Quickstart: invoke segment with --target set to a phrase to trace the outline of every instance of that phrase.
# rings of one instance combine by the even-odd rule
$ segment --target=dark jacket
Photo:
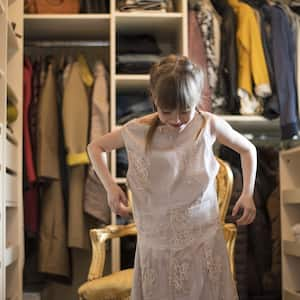
[[[294,67],[295,63],[294,59],[293,34],[289,24],[288,18],[284,12],[280,7],[264,5],[262,9],[265,16],[265,21],[268,17],[271,25],[271,54],[274,65],[274,74],[280,109],[280,122],[282,139],[288,139],[297,134],[298,130],[297,121],[297,109],[296,98],[297,96],[295,80],[295,71]]]
[[[226,101],[226,108],[228,112],[235,113],[239,113],[239,98],[237,92],[238,69],[236,40],[237,20],[236,16],[233,10],[226,0],[212,0],[213,5],[222,18],[221,29],[221,55],[219,69],[218,79],[217,94],[225,97]]]

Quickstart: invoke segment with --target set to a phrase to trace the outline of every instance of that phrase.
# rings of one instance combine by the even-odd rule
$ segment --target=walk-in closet
[[[185,55],[202,68],[204,76],[201,109],[220,116],[255,145],[257,150],[257,171],[254,194],[256,217],[252,224],[245,226],[235,226],[231,211],[243,190],[242,168],[239,155],[232,150],[218,143],[214,145],[214,154],[228,164],[233,181],[223,222],[233,225],[236,233],[232,255],[234,280],[240,300],[300,300],[300,138],[299,127],[300,105],[300,2],[288,0],[33,0],[0,0],[0,300],[53,300],[94,299],[98,288],[102,289],[112,273],[118,274],[119,290],[131,285],[124,275],[132,276],[137,238],[133,215],[122,217],[113,213],[108,204],[106,191],[91,165],[86,146],[96,138],[121,127],[131,120],[154,112],[150,89],[150,67],[169,54]],[[109,153],[107,161],[112,176],[131,201],[130,185],[127,180],[128,158],[126,150],[122,148]],[[111,295],[96,299],[131,299],[115,295],[113,287]],[[102,229],[103,236],[92,229]],[[147,272],[145,280],[153,280]],[[88,280],[91,285],[85,290]]]

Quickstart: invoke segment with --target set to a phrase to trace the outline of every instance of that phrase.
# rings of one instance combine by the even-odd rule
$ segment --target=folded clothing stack
[[[121,0],[119,1],[118,2],[118,9],[121,11],[131,12],[134,11],[156,11],[161,12],[174,11],[174,9],[173,0]]]
[[[117,73],[124,74],[148,74],[152,64],[160,60],[161,56],[160,57],[161,51],[156,40],[153,36],[146,34],[140,35],[119,35],[117,41]]]
[[[121,125],[134,118],[136,118],[152,112],[153,110],[147,91],[135,91],[131,92],[121,93],[117,95],[117,121],[119,125]]]

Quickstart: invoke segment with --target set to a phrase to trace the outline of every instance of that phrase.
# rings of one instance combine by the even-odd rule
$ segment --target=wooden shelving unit
[[[17,36],[12,26],[13,21],[16,25],[16,32],[22,36],[23,34],[23,1],[0,0],[0,28],[1,26],[0,39],[1,46],[0,55],[0,195],[0,226],[1,230],[0,235],[0,299],[22,299],[22,284],[23,264],[24,260],[23,255],[23,218],[22,191],[22,116],[18,116],[18,119],[11,125],[12,133],[7,130],[7,97],[14,104],[20,113],[22,110],[22,98],[23,82],[22,73],[23,62],[22,39]]]
[[[282,258],[282,286],[283,300],[300,300],[300,242],[295,239],[292,229],[293,225],[300,223],[300,183],[299,179],[300,157],[300,147],[295,148],[284,151],[281,151],[280,156],[280,179],[281,201],[281,216]]]

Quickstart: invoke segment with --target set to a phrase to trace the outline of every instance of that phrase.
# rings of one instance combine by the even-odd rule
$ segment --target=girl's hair
[[[153,65],[150,71],[150,91],[152,96],[152,100],[159,108],[167,110],[173,110],[184,111],[189,108],[198,104],[199,104],[203,87],[203,72],[185,56],[169,55],[161,60],[160,62]],[[159,124],[159,119],[158,116],[152,120],[146,138],[146,150],[150,149],[151,142],[155,132]]]

